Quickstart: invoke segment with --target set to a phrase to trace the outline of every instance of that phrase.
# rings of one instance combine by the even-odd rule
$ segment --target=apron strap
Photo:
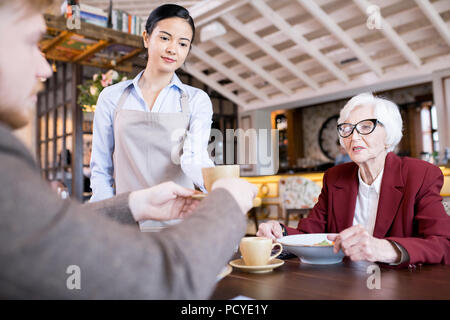
[[[181,91],[181,95],[180,100],[183,114],[189,115],[189,121],[186,130],[189,131],[190,127],[190,111],[188,99],[188,95],[183,91]]]
[[[121,110],[127,98],[131,91],[131,83],[129,86],[125,88],[125,89],[120,97],[116,107],[115,112],[117,112]]]
[[[115,112],[117,112],[121,110],[124,104],[130,93],[132,88],[131,83],[129,86],[125,88],[125,89],[120,97],[116,107]],[[182,91],[181,90],[181,95],[180,100],[183,114],[184,113],[189,115],[190,111],[188,99],[188,95]]]
[[[181,91],[181,96],[180,98],[181,102],[182,112],[185,113],[189,114],[190,111],[188,99],[188,95],[183,91]]]
[[[123,106],[127,98],[131,91],[131,83],[124,91],[120,97],[118,103],[117,102],[116,112],[122,109]],[[181,95],[180,100],[183,114],[184,113],[189,114],[190,112],[189,104],[188,99],[188,95],[182,91],[181,90]]]

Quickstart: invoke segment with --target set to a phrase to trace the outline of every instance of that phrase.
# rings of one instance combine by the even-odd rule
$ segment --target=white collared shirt
[[[93,130],[92,152],[90,165],[91,171],[91,186],[93,193],[90,201],[98,201],[112,197],[115,193],[112,186],[114,181],[112,156],[114,149],[114,113],[120,96],[129,85],[134,86],[124,104],[122,109],[149,112],[167,113],[182,112],[180,98],[182,90],[189,96],[190,126],[183,147],[183,153],[180,159],[180,165],[185,174],[200,188],[204,191],[203,180],[201,168],[215,166],[210,158],[207,149],[211,128],[213,112],[210,97],[202,90],[183,84],[175,73],[169,84],[161,90],[151,110],[148,108],[138,84],[142,71],[134,79],[121,82],[103,89],[99,96],[94,117]]]
[[[353,225],[362,225],[367,230],[369,234],[373,236],[377,215],[380,192],[384,169],[380,172],[372,184],[368,185],[362,180],[359,168],[358,173],[359,185],[355,208],[355,212],[353,221]],[[402,263],[409,259],[409,256],[406,250],[399,244],[394,241],[389,241],[400,250],[401,256],[399,263],[390,263],[390,265],[397,265]]]
[[[355,212],[353,221],[353,225],[361,225],[373,236],[377,213],[380,191],[382,178],[383,176],[384,168],[378,175],[374,181],[371,185],[367,185],[362,179],[360,174],[360,170],[358,170],[359,187],[356,201]]]

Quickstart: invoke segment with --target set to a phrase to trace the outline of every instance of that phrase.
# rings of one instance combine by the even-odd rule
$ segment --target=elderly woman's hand
[[[353,261],[359,261],[363,260],[372,262],[395,263],[399,262],[401,257],[400,252],[390,241],[376,238],[369,234],[365,228],[360,225],[356,225],[346,229],[337,235],[329,235],[328,239],[335,242],[334,247],[334,252],[337,253],[341,248],[344,253],[347,256]]]
[[[256,234],[256,236],[269,238],[273,240],[275,240],[282,237],[283,235],[282,229],[280,223],[279,223],[275,221],[268,221],[268,222],[260,224],[258,230]]]

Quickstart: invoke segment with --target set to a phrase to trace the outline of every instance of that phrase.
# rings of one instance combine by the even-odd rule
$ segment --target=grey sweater
[[[68,200],[62,201],[41,178],[39,170],[30,154],[18,139],[14,137],[8,128],[0,124],[0,298],[39,299],[204,299],[209,297],[214,288],[217,275],[228,262],[245,231],[245,216],[231,195],[224,189],[215,190],[200,205],[194,214],[177,225],[157,233],[141,233],[129,210],[127,193],[105,201],[84,205]],[[68,289],[67,283],[78,273],[68,267],[73,265],[79,267],[81,289]]]

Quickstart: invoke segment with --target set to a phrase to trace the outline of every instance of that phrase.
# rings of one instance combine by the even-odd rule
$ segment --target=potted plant
[[[100,93],[104,88],[117,83],[123,81],[127,80],[127,77],[118,73],[117,71],[111,69],[104,73],[99,72],[99,73],[94,74],[92,80],[89,80],[78,86],[79,91],[77,102],[81,107],[87,118],[92,117],[95,110],[98,98]]]

